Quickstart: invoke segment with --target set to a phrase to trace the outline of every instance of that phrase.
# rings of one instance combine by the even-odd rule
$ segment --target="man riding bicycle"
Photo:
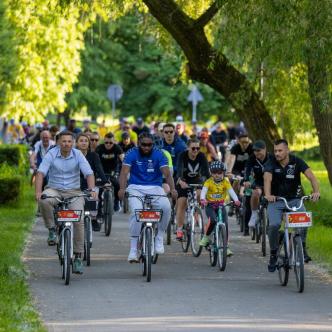
[[[177,225],[177,229],[176,236],[177,240],[181,241],[184,235],[183,232],[183,228],[185,216],[185,211],[187,207],[187,200],[189,184],[202,184],[210,176],[208,163],[207,159],[204,154],[200,150],[200,141],[196,138],[190,138],[187,143],[188,149],[180,154],[178,161],[177,170],[178,170],[177,177],[177,184],[176,188],[179,195],[177,203],[176,215]],[[200,191],[198,191],[198,196],[199,198]]]
[[[171,210],[170,203],[162,187],[163,175],[170,187],[172,198],[176,200],[177,193],[174,187],[174,182],[169,169],[167,160],[163,152],[159,149],[153,148],[153,138],[151,134],[147,133],[142,133],[139,138],[139,142],[138,146],[129,151],[126,155],[124,159],[120,175],[120,183],[119,198],[123,200],[125,193],[128,176],[130,174],[127,191],[131,195],[139,196],[143,197],[147,195],[160,195],[165,197],[159,197],[153,198],[152,202],[153,208],[161,209],[163,211],[161,220],[158,226],[158,233],[155,240],[155,250],[157,254],[164,254],[163,236],[169,222],[171,214]],[[141,228],[141,223],[136,221],[135,210],[142,208],[140,200],[133,197],[129,198],[129,205],[131,213],[129,220],[130,248],[128,259],[129,263],[138,262],[139,258],[137,252],[137,246]]]
[[[48,245],[56,245],[56,238],[53,211],[58,202],[55,198],[48,198],[41,201],[41,195],[54,196],[62,199],[81,194],[80,185],[80,170],[86,178],[88,187],[92,191],[92,198],[96,199],[98,195],[94,192],[95,188],[95,180],[92,169],[83,154],[78,150],[73,148],[74,138],[72,132],[64,131],[59,134],[59,145],[48,151],[37,171],[35,187],[35,196],[39,204],[40,210],[46,226],[49,230]],[[73,265],[73,272],[82,274],[83,266],[81,256],[84,250],[84,223],[82,217],[79,223],[74,223],[74,251],[75,257]],[[84,198],[81,197],[69,204],[69,209],[84,211]],[[48,183],[45,190],[42,193],[43,178],[48,174]]]
[[[303,173],[310,182],[313,190],[312,197],[312,201],[317,201],[320,196],[318,182],[308,165],[301,159],[289,153],[288,142],[284,139],[279,139],[274,144],[274,156],[264,166],[264,188],[265,196],[269,203],[267,211],[269,222],[269,227],[268,232],[270,247],[270,260],[268,266],[269,273],[276,271],[277,257],[277,252],[279,240],[279,231],[282,219],[282,215],[285,209],[285,202],[276,200],[277,196],[286,198],[290,207],[297,206],[302,192],[301,181],[301,173]],[[303,245],[304,259],[308,263],[311,259],[306,250],[306,241],[307,229],[303,228],[301,236]],[[305,211],[304,207],[297,211]]]

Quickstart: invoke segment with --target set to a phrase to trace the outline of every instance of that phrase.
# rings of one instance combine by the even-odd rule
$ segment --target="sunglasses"
[[[191,150],[194,151],[199,151],[200,149],[200,147],[191,147]]]
[[[144,147],[152,147],[153,143],[141,143],[141,146]]]
[[[90,139],[90,141],[96,141],[96,142],[100,140],[98,139]]]
[[[163,131],[163,133],[168,134],[173,134],[175,132],[173,131]]]
[[[105,145],[113,145],[115,143],[111,142],[104,142]]]

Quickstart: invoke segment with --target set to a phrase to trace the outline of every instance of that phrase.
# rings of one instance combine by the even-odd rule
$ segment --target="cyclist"
[[[215,148],[211,142],[209,142],[209,134],[207,130],[205,131],[206,130],[202,131],[201,131],[200,135],[199,135],[201,151],[206,157],[209,162],[213,161],[214,160],[218,160],[218,155]]]
[[[244,187],[247,188],[251,187],[253,189],[250,202],[251,210],[251,216],[248,225],[250,227],[255,227],[258,216],[258,209],[261,196],[263,192],[264,182],[263,176],[264,172],[264,165],[271,157],[266,148],[266,143],[262,140],[257,140],[253,145],[253,153],[250,157],[246,164],[245,170],[244,181]],[[254,182],[250,184],[250,177],[253,173]]]
[[[135,147],[135,145],[130,139],[129,133],[125,132],[121,134],[121,142],[120,140],[119,145],[123,152],[125,153],[134,147]]]
[[[279,230],[281,225],[282,217],[285,206],[284,201],[276,201],[276,197],[280,196],[287,199],[290,207],[298,205],[300,196],[302,191],[301,182],[301,173],[303,173],[310,182],[313,190],[312,197],[312,201],[317,201],[320,195],[318,182],[308,165],[301,159],[289,153],[287,140],[281,139],[274,142],[274,156],[264,166],[264,190],[265,196],[269,202],[267,213],[268,213],[269,225],[268,233],[270,246],[270,260],[268,266],[269,273],[276,271],[277,257],[277,253],[279,237]],[[306,241],[307,229],[304,228],[301,235],[303,245],[305,262],[309,262],[311,258],[308,254],[306,248]],[[306,211],[303,206],[300,211]]]
[[[76,138],[76,147],[80,150],[87,160],[96,178],[100,179],[100,185],[105,185],[108,181],[104,173],[102,165],[99,156],[96,152],[90,151],[90,142],[89,135],[85,133],[80,133]],[[88,189],[87,181],[84,177],[83,173],[81,171],[80,176],[80,187],[82,191]],[[100,231],[100,223],[97,222],[97,220],[92,220],[93,231]],[[96,203],[95,203],[89,199],[89,207],[96,207]],[[100,211],[100,205],[98,209]]]
[[[97,197],[95,190],[95,180],[92,169],[86,159],[81,152],[73,147],[74,141],[73,133],[66,131],[59,133],[59,145],[49,150],[38,169],[36,177],[35,190],[36,199],[39,204],[40,210],[46,226],[49,230],[48,245],[55,245],[56,241],[56,237],[53,212],[54,208],[57,204],[57,200],[53,198],[49,198],[44,200],[40,199],[42,194],[64,198],[81,194],[80,185],[80,170],[86,178],[89,190],[92,190],[92,198],[96,199]],[[75,258],[73,264],[73,272],[82,274],[83,270],[81,256],[84,250],[84,225],[82,217],[79,223],[74,223],[74,249]],[[69,209],[84,211],[84,198],[80,197],[69,205]],[[43,178],[48,174],[49,181],[46,188],[42,193],[42,188]]]
[[[127,190],[129,194],[143,197],[150,194],[165,195],[162,185],[163,174],[170,188],[173,200],[177,195],[174,185],[174,181],[169,170],[167,159],[160,149],[153,148],[153,139],[151,134],[146,133],[142,133],[139,138],[139,145],[128,152],[125,157],[121,171],[120,178],[120,183],[119,198],[123,200],[128,176],[130,174]],[[138,238],[141,230],[141,223],[136,222],[135,209],[142,209],[141,202],[136,198],[129,198],[129,204],[131,212],[129,222],[130,244],[130,250],[128,258],[128,262],[138,262],[137,251]],[[153,207],[163,210],[162,218],[158,226],[158,233],[155,242],[155,247],[156,253],[160,254],[164,253],[163,234],[167,228],[171,213],[170,203],[167,197],[156,197],[153,201]]]
[[[201,205],[206,207],[205,211],[209,221],[205,234],[201,240],[199,244],[206,247],[209,243],[209,236],[212,232],[216,223],[217,219],[217,208],[213,206],[213,202],[225,201],[227,198],[227,193],[230,195],[236,205],[240,206],[240,202],[228,179],[224,176],[226,169],[225,164],[220,161],[213,161],[210,165],[211,176],[204,184],[200,195]],[[226,209],[223,208],[223,219],[225,223],[228,235],[228,229],[227,216]],[[227,254],[228,256],[232,255],[232,251],[227,247]]]
[[[93,133],[89,134],[90,140],[90,151],[95,152],[97,147],[100,140],[100,136],[99,136],[98,132],[91,132]]]
[[[189,137],[186,135],[185,130],[185,125],[182,121],[181,123],[177,123],[175,127],[176,136],[180,138],[187,144]]]
[[[171,123],[166,123],[163,127],[163,138],[164,136],[163,145],[163,149],[168,151],[171,154],[173,162],[174,172],[174,176],[176,176],[176,172],[177,162],[179,154],[187,149],[187,147],[183,140],[175,136],[175,126]]]
[[[176,237],[180,242],[183,238],[183,227],[185,216],[185,212],[187,205],[188,188],[188,184],[201,184],[210,176],[208,162],[204,154],[200,150],[200,141],[196,138],[190,138],[187,143],[188,149],[180,154],[178,161],[177,174],[177,184],[176,188],[178,192],[178,198],[176,212],[177,228]],[[200,191],[198,191],[198,196],[199,198]]]
[[[145,125],[143,119],[140,117],[139,116],[136,120],[136,125],[134,125],[132,129],[137,135],[138,137],[141,133],[145,132],[150,133],[150,131],[149,127]]]
[[[98,154],[102,164],[104,172],[108,178],[111,182],[114,188],[115,199],[114,200],[114,211],[120,211],[120,204],[118,196],[119,185],[118,176],[124,155],[122,150],[119,145],[115,143],[113,133],[109,133],[105,135],[104,144],[99,145],[96,150],[97,155]]]
[[[221,156],[221,161],[224,162],[225,160],[227,141],[227,134],[226,129],[222,122],[218,122],[215,127],[215,128],[212,132],[210,138],[211,142],[214,146],[217,151],[217,153],[220,152]]]
[[[123,125],[121,130],[117,130],[115,133],[115,138],[116,142],[120,142],[121,140],[121,135],[125,132],[129,134],[131,140],[135,145],[137,144],[137,140],[138,136],[137,136],[136,132],[131,129],[130,125],[126,120]]]

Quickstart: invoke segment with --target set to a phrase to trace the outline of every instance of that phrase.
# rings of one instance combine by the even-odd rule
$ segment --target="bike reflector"
[[[137,211],[136,212],[136,217],[137,221],[142,222],[159,222],[162,216],[162,211],[158,210],[139,210]]]
[[[57,221],[60,222],[79,222],[82,212],[81,210],[60,210],[62,211],[57,211]]]
[[[286,219],[288,222],[288,226],[292,228],[303,227],[311,227],[312,225],[312,213],[310,212],[288,212],[290,213],[286,213]]]

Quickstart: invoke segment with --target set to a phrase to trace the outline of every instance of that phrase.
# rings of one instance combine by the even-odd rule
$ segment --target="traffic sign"
[[[120,100],[123,94],[123,90],[121,86],[116,84],[113,84],[109,86],[107,90],[107,96],[112,102],[112,115],[113,121],[115,116],[116,102]]]
[[[187,98],[188,101],[192,102],[192,108],[193,106],[192,113],[192,122],[196,122],[196,109],[198,102],[200,102],[204,100],[203,96],[201,94],[196,85],[193,85],[191,89],[191,92]]]

